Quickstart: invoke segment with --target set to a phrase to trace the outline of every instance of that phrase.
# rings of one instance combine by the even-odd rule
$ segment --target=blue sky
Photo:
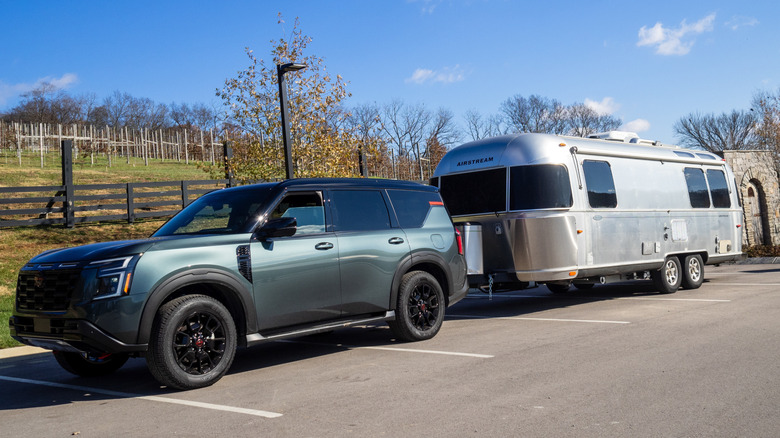
[[[249,46],[259,58],[270,59],[270,41],[282,37],[284,29],[277,22],[277,14],[282,12],[288,32],[297,16],[303,32],[314,39],[308,52],[324,58],[329,71],[343,76],[352,95],[346,105],[376,102],[381,105],[398,98],[409,104],[423,104],[430,109],[449,108],[461,123],[466,110],[474,109],[485,115],[498,113],[501,102],[511,96],[537,94],[569,104],[580,101],[621,118],[628,129],[639,132],[641,137],[676,143],[672,127],[675,121],[691,112],[718,113],[735,109],[749,109],[754,92],[780,90],[780,1],[615,1],[393,0],[186,1],[0,1],[4,18],[0,27],[0,112],[18,104],[20,94],[47,80],[72,94],[95,93],[100,99],[117,90],[163,103],[219,103],[214,91],[249,64],[243,49]]]

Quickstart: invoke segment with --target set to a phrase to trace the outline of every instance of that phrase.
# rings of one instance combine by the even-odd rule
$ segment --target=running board
[[[289,338],[309,335],[331,331],[355,325],[392,320],[395,319],[395,311],[391,310],[386,312],[383,316],[379,316],[354,320],[343,320],[327,323],[313,327],[298,329],[286,332],[265,336],[259,333],[248,334],[246,337],[246,346],[249,347],[260,343]]]

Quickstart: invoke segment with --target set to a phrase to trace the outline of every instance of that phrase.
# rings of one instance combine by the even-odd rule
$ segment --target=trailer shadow
[[[468,319],[475,315],[483,318],[498,317],[514,317],[601,301],[605,301],[635,297],[659,297],[674,296],[685,293],[685,289],[681,289],[675,294],[661,294],[654,287],[653,283],[649,281],[629,281],[595,286],[589,289],[579,289],[572,287],[565,293],[553,293],[543,286],[532,289],[495,293],[491,296],[477,291],[472,291],[468,297],[448,310],[447,320]]]

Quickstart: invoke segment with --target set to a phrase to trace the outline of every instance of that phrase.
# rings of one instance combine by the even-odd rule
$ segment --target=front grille
[[[62,311],[67,309],[80,277],[80,269],[57,269],[45,270],[35,271],[21,271],[18,278],[16,294],[16,304],[18,311]]]

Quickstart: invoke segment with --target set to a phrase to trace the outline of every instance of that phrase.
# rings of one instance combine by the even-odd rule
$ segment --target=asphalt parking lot
[[[142,359],[132,359],[114,375],[98,379],[77,378],[61,370],[49,353],[0,358],[0,423],[4,436],[33,437],[174,436],[308,436],[315,437],[412,436],[722,436],[776,437],[780,426],[780,264],[707,267],[704,286],[667,295],[656,294],[649,282],[624,283],[553,295],[544,287],[489,296],[476,292],[450,309],[441,331],[433,340],[416,343],[396,343],[385,325],[350,328],[332,333],[240,350],[230,372],[213,387],[180,393],[157,386]]]

